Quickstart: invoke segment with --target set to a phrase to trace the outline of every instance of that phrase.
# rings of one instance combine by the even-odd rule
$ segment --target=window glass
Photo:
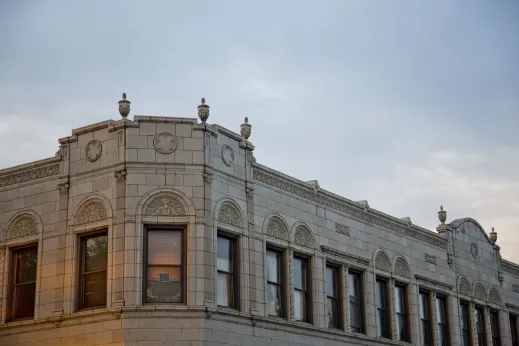
[[[160,265],[164,264],[169,265],[180,265],[182,261],[182,232],[170,230],[150,230],[148,233],[148,265]]]
[[[277,252],[271,251],[267,251],[268,269],[268,281],[270,281],[274,283],[279,283],[280,274],[279,271],[280,262],[279,260],[280,254]]]
[[[106,233],[81,237],[82,256],[81,273],[81,283],[79,289],[80,293],[79,305],[79,309],[106,306],[107,288],[107,271],[108,249],[108,238]]]
[[[10,289],[11,289],[11,299],[9,303],[12,304],[11,319],[15,319],[30,318],[34,316],[35,299],[36,289],[37,257],[38,246],[32,246],[19,249],[13,250],[13,260],[11,265],[14,266],[12,272],[14,275]]]

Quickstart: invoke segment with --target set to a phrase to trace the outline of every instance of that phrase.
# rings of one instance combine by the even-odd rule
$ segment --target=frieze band
[[[4,187],[10,185],[29,181],[37,179],[51,176],[56,175],[60,173],[60,163],[49,166],[41,167],[1,177],[0,178],[0,187]]]
[[[506,272],[513,275],[519,276],[519,267],[510,263],[502,261],[501,263],[501,267],[502,271]]]
[[[433,235],[428,235],[421,231],[411,228],[406,225],[401,225],[383,218],[359,207],[347,204],[326,196],[321,193],[315,192],[309,188],[307,189],[296,185],[295,183],[289,182],[283,179],[261,171],[257,169],[253,169],[253,179],[301,197],[350,215],[365,222],[370,223],[433,245],[445,250],[447,249],[447,244],[446,240],[440,239]]]

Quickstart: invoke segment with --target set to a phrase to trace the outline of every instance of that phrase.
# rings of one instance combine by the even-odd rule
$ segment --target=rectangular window
[[[13,320],[18,319],[26,319],[34,317],[36,286],[37,263],[38,245],[32,245],[32,246],[15,249],[12,251],[11,268],[11,275],[9,297],[9,308],[10,312],[9,319]]]
[[[80,250],[81,254],[80,271],[79,297],[78,302],[78,309],[83,309],[99,307],[105,307],[107,295],[107,270],[108,248],[108,242],[107,233],[97,234],[80,237]]]
[[[267,249],[267,261],[268,269],[267,280],[268,302],[267,301],[268,314],[272,316],[284,317],[284,298],[283,294],[284,290],[284,276],[282,264],[283,256],[282,252],[270,249]]]
[[[470,325],[469,310],[469,306],[466,302],[461,302],[460,306],[461,308],[461,318],[462,340],[462,346],[470,346]]]
[[[237,267],[238,263],[237,258],[237,254],[236,239],[219,234],[217,237],[217,305],[237,309],[238,307],[238,298],[239,286],[237,281],[238,277],[237,272],[238,272]]]
[[[397,340],[404,341],[408,341],[407,321],[406,310],[406,287],[398,284],[395,284],[395,303],[397,332]]]
[[[147,230],[146,247],[147,251],[145,272],[146,284],[146,290],[145,303],[180,303],[184,301],[184,260],[183,229],[157,229],[151,228]]]
[[[328,325],[328,328],[333,328],[337,329],[340,328],[341,318],[340,313],[343,311],[340,307],[340,289],[339,285],[340,281],[339,274],[339,268],[331,265],[326,265],[326,294],[327,296],[326,309]]]
[[[422,346],[432,346],[433,344],[431,335],[432,335],[430,320],[431,318],[429,310],[428,296],[428,292],[420,292],[419,303],[420,301],[420,315],[422,331]]]
[[[440,296],[436,296],[436,310],[437,314],[438,332],[438,338],[439,336],[438,344],[441,346],[447,346],[448,342],[448,332],[447,328],[448,326],[447,322],[446,305],[446,299]]]
[[[376,289],[377,311],[378,333],[378,337],[390,338],[390,334],[388,320],[388,314],[387,285],[385,281],[378,279],[376,281]]]
[[[294,256],[293,264],[294,268],[294,289],[295,311],[295,317],[296,321],[311,322],[311,295],[310,291],[311,283],[310,278],[309,263],[308,259]]]
[[[518,317],[515,315],[510,315],[509,317],[510,321],[510,325],[512,341],[512,346],[519,346],[519,336]]]
[[[490,314],[490,324],[491,328],[492,342],[493,346],[499,346],[501,345],[500,340],[499,325],[499,321],[498,312],[491,309]]]
[[[363,332],[363,323],[362,298],[361,275],[356,272],[349,272],[348,275],[349,299],[350,315],[350,323],[351,331],[361,333]]]
[[[477,334],[478,346],[486,346],[485,326],[484,313],[482,308],[480,307],[476,307],[475,310],[475,314],[476,330]]]

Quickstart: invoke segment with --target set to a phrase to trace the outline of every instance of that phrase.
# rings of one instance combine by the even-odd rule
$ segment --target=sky
[[[71,129],[110,119],[118,119],[117,102],[126,91],[134,115],[195,117],[202,95],[211,107],[209,121],[238,132],[246,115],[252,127],[251,140],[257,162],[305,181],[318,180],[320,187],[355,201],[367,199],[371,207],[397,217],[410,217],[413,223],[432,230],[438,225],[437,212],[442,204],[447,212],[448,221],[471,216],[489,232],[495,226],[503,258],[519,262],[519,156],[519,0],[446,0],[424,1],[400,0],[294,0],[250,2],[238,1],[127,1],[5,0],[0,3],[0,169],[52,156],[58,149],[57,139],[71,134]]]

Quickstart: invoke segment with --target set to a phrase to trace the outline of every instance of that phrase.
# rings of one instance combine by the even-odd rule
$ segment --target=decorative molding
[[[391,272],[391,267],[389,257],[383,251],[379,251],[376,256],[375,261],[375,268],[381,270],[388,272]]]
[[[368,265],[371,261],[370,259],[350,254],[344,251],[325,245],[321,245],[322,252],[339,257],[344,258],[348,261],[355,262],[364,265]]]
[[[213,173],[208,171],[204,171],[203,174],[203,179],[207,184],[211,184],[213,180]]]
[[[222,153],[221,151],[222,158],[224,162],[227,166],[232,166],[235,161],[235,155],[234,150],[227,144],[222,147]]]
[[[266,230],[266,234],[269,236],[280,239],[284,240],[288,240],[288,230],[284,223],[279,217],[275,216],[272,216],[268,222],[268,224]]]
[[[513,284],[512,285],[512,289],[514,292],[518,292],[519,294],[519,285]]]
[[[489,289],[488,296],[488,302],[493,304],[500,305],[501,305],[501,299],[499,294],[496,288],[492,287]]]
[[[114,172],[114,176],[116,179],[116,181],[124,181],[126,178],[127,174],[127,170],[125,169],[119,169],[121,170],[117,170]]]
[[[94,162],[99,159],[102,153],[102,142],[97,139],[93,139],[86,145],[85,149],[85,153],[86,157],[90,162]]]
[[[519,277],[519,265],[506,261],[501,261],[501,267],[502,271]]]
[[[61,193],[65,193],[69,191],[70,186],[69,182],[58,183],[57,187],[60,192]]]
[[[473,242],[471,244],[471,253],[474,258],[476,258],[478,254],[478,249],[477,245]]]
[[[76,224],[78,225],[82,224],[95,222],[100,221],[107,219],[107,214],[106,209],[103,203],[97,200],[93,200],[84,205],[76,217]]]
[[[350,230],[348,226],[342,224],[336,223],[335,224],[335,228],[336,232],[340,233],[341,234],[348,235],[349,237],[350,233]]]
[[[49,166],[30,169],[25,171],[12,174],[5,175],[0,177],[0,187],[3,187],[15,184],[29,181],[33,180],[52,176],[60,174],[60,163]]]
[[[370,224],[373,224],[378,226],[430,244],[445,250],[447,249],[447,240],[435,234],[427,234],[425,230],[421,230],[414,226],[409,227],[405,222],[396,219],[392,220],[384,216],[378,215],[372,210],[368,209],[364,209],[359,204],[335,197],[329,197],[330,194],[322,191],[317,193],[303,183],[298,184],[287,179],[263,171],[257,167],[253,169],[253,179],[276,188],[309,200],[349,215]]]
[[[458,291],[459,293],[467,296],[471,296],[472,294],[470,282],[464,277],[462,277],[459,281],[458,287]]]
[[[447,261],[450,268],[452,269],[454,264],[454,258],[453,254],[449,253],[447,253]]]
[[[246,185],[245,189],[246,195],[247,196],[252,198],[254,195],[254,188],[251,183],[247,182]]]
[[[314,243],[313,238],[310,232],[306,227],[302,226],[298,226],[295,231],[294,236],[294,243],[297,245],[310,248],[314,248]]]
[[[182,202],[176,198],[171,196],[166,197],[162,196],[154,199],[149,205],[146,211],[146,215],[153,216],[186,216],[186,210]]]
[[[502,272],[500,271],[498,271],[498,281],[499,281],[501,286],[503,285],[504,277]]]
[[[22,214],[15,219],[11,224],[8,229],[8,239],[23,237],[33,235],[38,233],[37,223],[33,216],[26,214]]]
[[[425,253],[425,262],[430,263],[436,265],[436,257],[432,255]]]
[[[415,274],[415,277],[419,283],[423,283],[423,284],[432,286],[436,289],[442,289],[447,291],[451,291],[454,287],[454,286],[429,278],[431,277],[426,277],[421,275]]]
[[[243,228],[243,220],[240,212],[232,203],[228,202],[223,202],[219,210],[218,221],[236,227]]]
[[[474,294],[474,298],[484,301],[486,301],[486,296],[485,289],[481,283],[476,283],[474,286],[474,291],[473,289]]]
[[[402,257],[398,257],[395,262],[394,269],[394,273],[401,276],[410,278],[411,276],[411,272],[407,263]]]
[[[154,147],[156,151],[162,154],[169,154],[173,152],[177,147],[178,143],[178,139],[172,134],[168,132],[163,132],[156,135],[155,136],[153,142]]]

